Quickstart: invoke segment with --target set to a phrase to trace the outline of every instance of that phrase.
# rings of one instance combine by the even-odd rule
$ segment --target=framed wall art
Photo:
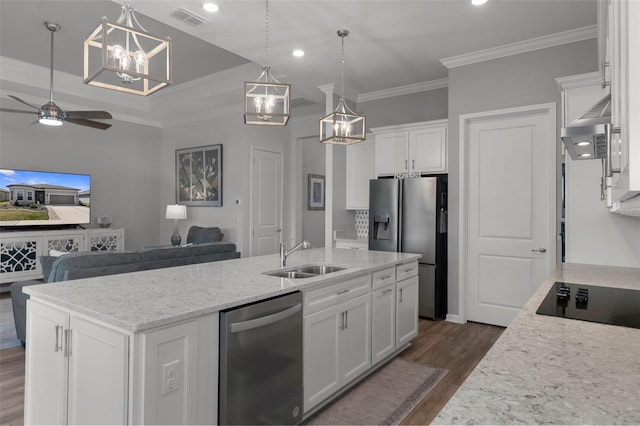
[[[325,210],[325,176],[321,175],[312,174],[308,174],[308,210]]]
[[[176,203],[189,206],[198,206],[221,207],[223,199],[222,194],[222,144],[176,150]]]

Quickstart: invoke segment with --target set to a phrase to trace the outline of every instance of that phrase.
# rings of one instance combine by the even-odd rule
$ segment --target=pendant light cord
[[[265,1],[266,4],[265,21],[265,66],[268,70],[269,66],[268,46],[269,38],[269,4],[268,0]]]

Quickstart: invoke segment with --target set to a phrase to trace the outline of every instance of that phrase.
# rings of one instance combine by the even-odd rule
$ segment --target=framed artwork
[[[308,174],[308,210],[325,210],[325,176],[321,175],[312,174]]]
[[[176,150],[176,203],[189,206],[199,206],[222,207],[222,144]]]

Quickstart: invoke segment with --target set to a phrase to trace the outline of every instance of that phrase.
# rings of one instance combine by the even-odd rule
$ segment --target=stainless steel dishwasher
[[[303,402],[302,293],[298,292],[221,312],[220,322],[219,425],[236,424],[279,424],[283,425],[296,424],[302,420]]]

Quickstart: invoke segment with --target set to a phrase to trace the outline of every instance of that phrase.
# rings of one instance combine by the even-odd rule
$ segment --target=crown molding
[[[442,79],[434,80],[425,82],[392,88],[360,94],[357,98],[357,103],[365,102],[393,97],[410,94],[434,90],[448,87],[448,78],[444,78]]]
[[[324,85],[318,86],[318,89],[322,91],[325,95],[330,94],[334,94],[339,96],[342,94],[336,90],[336,84],[331,83]],[[354,92],[346,88],[344,90],[344,97],[349,100],[353,102],[357,103],[358,95]]]
[[[556,78],[556,82],[560,90],[576,88],[601,84],[602,80],[602,75],[598,72],[593,72],[571,76]]]
[[[598,30],[597,25],[593,25],[562,32],[534,38],[520,42],[513,43],[456,56],[442,59],[440,61],[443,65],[449,69],[481,62],[552,47],[594,38],[598,37]]]

